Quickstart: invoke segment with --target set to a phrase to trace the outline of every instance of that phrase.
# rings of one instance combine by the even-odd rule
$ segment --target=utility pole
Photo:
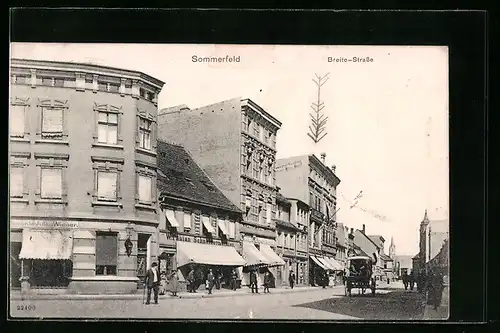
[[[322,76],[315,74],[316,79],[312,79],[317,87],[317,99],[316,103],[312,103],[311,106],[313,112],[310,113],[311,123],[309,127],[309,131],[307,134],[313,141],[316,144],[321,140],[327,135],[326,129],[326,125],[328,118],[322,111],[324,108],[324,102],[321,102],[321,87],[328,81],[329,77],[329,73]]]

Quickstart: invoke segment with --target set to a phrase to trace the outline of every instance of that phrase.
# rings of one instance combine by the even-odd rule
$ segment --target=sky
[[[448,47],[422,46],[330,46],[154,44],[37,44],[11,43],[11,57],[44,60],[83,62],[141,71],[166,82],[159,96],[159,109],[184,104],[194,108],[237,97],[250,98],[283,123],[277,135],[277,158],[326,152],[326,165],[336,165],[336,174],[341,180],[337,193],[337,220],[351,228],[361,229],[364,223],[368,235],[382,235],[386,240],[385,253],[393,236],[397,254],[415,255],[418,251],[418,228],[427,208],[430,219],[448,219]],[[317,88],[313,80],[316,74],[329,76],[329,80],[321,88],[321,99],[325,106],[323,110],[328,119],[326,129],[327,135],[316,145],[308,136],[310,105],[317,99]],[[194,55],[199,57],[240,56],[240,62],[224,63],[201,63],[191,61]],[[372,62],[328,62],[328,58],[372,58]],[[352,209],[352,200],[361,190],[363,195]]]

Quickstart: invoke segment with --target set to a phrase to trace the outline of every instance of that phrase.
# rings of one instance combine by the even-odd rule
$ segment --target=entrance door
[[[138,234],[137,251],[137,276],[139,279],[139,287],[141,287],[143,283],[146,273],[149,267],[147,267],[148,249],[148,241],[151,235],[147,234]]]

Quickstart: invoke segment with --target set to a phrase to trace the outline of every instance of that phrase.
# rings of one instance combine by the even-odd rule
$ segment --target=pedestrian
[[[220,271],[218,271],[216,275],[215,282],[215,286],[217,290],[220,290],[221,286],[222,272]]]
[[[263,283],[264,289],[264,293],[270,293],[269,288],[271,284],[271,276],[269,272],[266,272],[264,276],[264,285]]]
[[[256,274],[255,270],[252,270],[250,273],[250,286],[253,294],[254,293],[258,293],[257,275]]]
[[[294,287],[295,279],[295,275],[292,269],[289,274],[289,284],[291,289],[295,288]]]
[[[215,279],[215,277],[211,269],[210,268],[207,277],[207,284],[208,294],[212,294],[212,290],[214,285]]]
[[[231,273],[230,288],[234,291],[236,290],[237,284],[237,274],[236,269],[233,269]]]
[[[145,284],[147,288],[147,295],[146,304],[150,304],[151,296],[151,292],[153,289],[154,295],[154,300],[155,304],[158,304],[158,297],[160,281],[160,276],[159,272],[157,268],[157,263],[153,262],[151,267],[147,272],[145,278]]]
[[[177,272],[175,269],[171,275],[170,282],[170,290],[172,294],[172,296],[177,296],[178,288],[178,277]]]
[[[404,285],[404,289],[407,290],[408,288],[408,279],[409,281],[408,275],[406,271],[404,271],[402,275],[402,280]]]
[[[409,276],[409,280],[410,290],[413,290],[414,289],[415,279],[415,274],[413,270],[412,270]]]
[[[327,285],[328,287],[329,280],[328,282],[329,278],[328,274],[326,270],[323,271],[322,288],[326,288]]]
[[[195,287],[195,273],[193,268],[191,268],[187,276],[187,288],[189,293],[191,293],[196,292]]]

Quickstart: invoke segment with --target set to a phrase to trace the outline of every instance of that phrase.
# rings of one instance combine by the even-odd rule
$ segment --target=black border
[[[165,10],[37,9],[23,8],[10,11],[11,42],[122,42],[184,43],[294,44],[391,45],[448,45],[450,58],[450,184],[451,188],[450,265],[451,272],[450,321],[481,322],[486,320],[485,249],[485,177],[486,73],[487,13],[483,11],[304,11],[220,10]],[[16,324],[18,329],[49,329],[53,332],[72,330],[76,327],[88,330],[88,323],[32,323],[22,322]],[[142,332],[146,331],[166,330],[167,326],[143,322],[113,324],[112,329],[122,325]],[[338,325],[335,329],[363,328],[377,329],[386,325],[363,324],[354,326]],[[212,324],[217,331],[242,329],[236,324]],[[297,329],[304,330],[307,324],[296,326],[290,323],[282,329],[292,330]],[[322,324],[310,324],[314,330],[332,329]],[[466,332],[482,326],[469,324]],[[192,324],[181,324],[180,329],[190,329]],[[102,327],[104,323],[94,323],[95,327]],[[424,324],[426,330],[435,327]],[[395,329],[402,328],[403,324],[398,324]]]

